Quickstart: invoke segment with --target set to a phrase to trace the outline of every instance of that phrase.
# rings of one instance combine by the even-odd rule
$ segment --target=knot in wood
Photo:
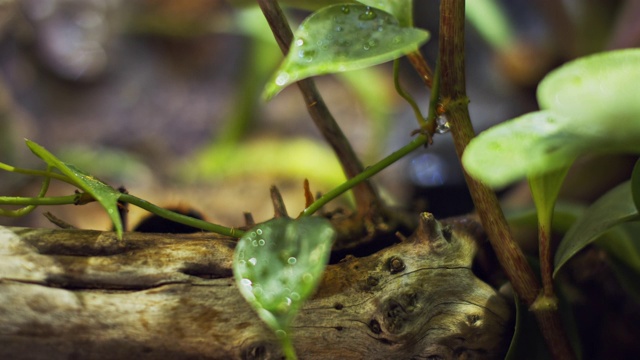
[[[405,269],[405,265],[402,259],[396,256],[394,256],[389,259],[388,263],[391,274],[399,273]]]

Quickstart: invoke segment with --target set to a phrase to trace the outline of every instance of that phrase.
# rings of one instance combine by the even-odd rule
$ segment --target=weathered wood
[[[89,231],[0,228],[0,359],[281,359],[282,355],[276,339],[241,297],[232,278],[231,261],[235,240],[204,234],[175,236],[129,233],[119,242],[112,233]],[[470,267],[476,248],[474,240],[462,230],[443,228],[428,214],[421,214],[421,227],[406,241],[364,258],[349,258],[328,268],[316,295],[306,304],[294,322],[294,345],[300,359],[403,359],[418,358],[453,359],[499,358],[504,352],[512,331],[510,307],[494,290],[474,276]]]

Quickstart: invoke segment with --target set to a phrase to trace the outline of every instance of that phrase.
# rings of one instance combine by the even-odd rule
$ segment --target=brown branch
[[[440,99],[449,99],[445,114],[448,119],[457,154],[461,158],[467,145],[475,135],[468,112],[468,100],[465,87],[464,24],[465,4],[464,0],[442,0],[440,12],[439,56],[440,82]],[[540,291],[540,286],[532,269],[528,264],[522,251],[514,241],[496,195],[490,188],[472,178],[465,171],[465,178],[482,223],[499,260],[514,289],[522,301],[529,306],[533,304]],[[535,311],[542,332],[553,356],[557,359],[575,359],[574,355],[556,311]]]
[[[407,55],[407,58],[410,62],[416,71],[417,71],[424,83],[427,88],[432,88],[433,82],[433,72],[424,58],[421,52],[418,50]]]
[[[0,359],[172,359],[281,359],[282,355],[277,339],[242,297],[234,282],[231,269],[235,240],[208,233],[176,235],[126,233],[122,241],[109,232],[4,228],[0,227]],[[423,221],[420,230],[404,242],[367,257],[348,258],[337,264],[328,266],[316,294],[302,308],[292,324],[293,343],[302,359],[362,359],[455,358],[498,359],[504,354],[511,330],[511,310],[505,300],[473,274],[471,268],[477,242],[462,229],[443,234],[437,221]]]
[[[347,139],[332,115],[318,91],[312,78],[296,82],[302,94],[309,113],[316,126],[335,152],[347,177],[352,178],[363,171],[363,167]],[[258,0],[259,5],[263,12],[270,26],[280,48],[285,55],[288,51],[293,38],[293,34],[285,16],[276,0]],[[357,209],[359,214],[377,218],[381,210],[381,203],[375,190],[370,182],[366,181],[353,188]]]

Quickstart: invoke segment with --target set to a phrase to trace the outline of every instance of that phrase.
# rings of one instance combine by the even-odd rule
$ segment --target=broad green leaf
[[[627,181],[611,190],[604,195],[589,207],[579,219],[573,224],[560,243],[555,256],[555,264],[554,277],[567,261],[582,249],[597,239],[606,232],[616,225],[621,223],[639,219],[638,212],[632,200],[630,181]]]
[[[640,152],[640,105],[636,87],[640,80],[640,49],[615,51],[586,57],[567,64],[549,74],[541,83],[538,89],[538,99],[543,110],[524,115],[489,129],[471,141],[462,158],[464,166],[471,175],[493,187],[501,187],[527,176],[534,176],[569,166],[577,157],[585,153]]]
[[[336,235],[330,223],[325,219],[314,217],[305,217],[295,220],[288,218],[277,218],[258,225],[249,231],[239,240],[234,253],[233,266],[235,278],[241,293],[257,312],[261,319],[275,331],[286,334],[291,322],[306,299],[313,293],[319,282],[328,260],[332,243]]]
[[[617,143],[621,149],[627,149],[637,152],[640,147],[640,142],[636,140],[640,134],[640,104],[638,93],[638,85],[640,81],[640,49],[625,49],[595,54],[572,61],[549,73],[538,86],[537,95],[541,109],[551,110],[557,114],[571,117],[575,126],[587,126],[592,133],[612,138],[612,143]]]
[[[495,126],[481,133],[470,142],[463,155],[462,160],[464,166],[470,175],[493,187],[502,187],[527,176],[532,177],[541,175],[549,171],[565,168],[571,164],[586,145],[580,133],[581,129],[573,128],[570,119],[558,116],[548,111],[540,111],[527,114]]]
[[[357,0],[361,3],[384,11],[394,16],[399,22],[400,26],[407,27],[413,26],[413,0]]]
[[[265,98],[270,99],[285,87],[297,81],[313,76],[359,69],[390,61],[415,50],[429,38],[429,33],[421,29],[401,27],[397,19],[390,14],[381,10],[362,5],[343,4],[326,7],[308,16],[296,31],[292,45],[283,63],[265,89]]]
[[[632,173],[631,182],[633,200],[636,207],[640,212],[640,160],[638,160],[635,165]]]
[[[123,226],[117,208],[117,201],[121,193],[117,190],[70,164],[64,163],[40,145],[30,140],[26,140],[26,144],[32,152],[43,160],[50,166],[57,168],[63,174],[73,181],[78,188],[89,194],[104,207],[116,230],[118,238],[122,238]]]

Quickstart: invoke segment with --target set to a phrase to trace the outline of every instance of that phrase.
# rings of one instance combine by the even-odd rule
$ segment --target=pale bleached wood
[[[238,292],[232,277],[231,260],[235,240],[217,237],[211,234],[181,235],[162,235],[127,233],[121,242],[113,234],[93,231],[0,228],[0,359],[282,359],[277,339],[260,321]],[[500,358],[509,340],[512,329],[511,308],[493,289],[475,277],[469,268],[476,250],[475,241],[462,230],[443,231],[429,214],[421,214],[421,228],[408,240],[364,258],[349,258],[328,268],[316,295],[306,304],[294,323],[294,345],[300,359],[455,359]]]

